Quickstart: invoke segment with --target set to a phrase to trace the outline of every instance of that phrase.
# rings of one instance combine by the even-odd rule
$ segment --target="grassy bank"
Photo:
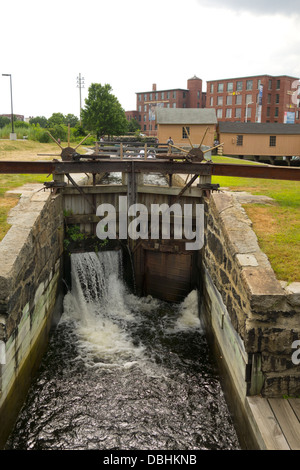
[[[222,177],[214,176],[211,181],[220,185],[234,191],[246,191],[256,195],[264,195],[274,199],[274,205],[248,204],[243,206],[247,213],[253,224],[253,228],[258,238],[259,244],[262,250],[268,257],[278,279],[290,282],[300,281],[300,182],[249,178]],[[249,164],[250,162],[240,160],[228,159],[225,157],[213,157],[214,162],[242,163]]]

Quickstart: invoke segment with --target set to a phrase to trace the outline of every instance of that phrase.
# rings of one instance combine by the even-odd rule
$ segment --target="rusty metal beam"
[[[293,167],[285,167],[265,165],[257,165],[214,163],[212,166],[212,175],[221,176],[243,177],[248,178],[278,179],[279,180],[289,180],[300,181],[300,168]]]
[[[179,162],[172,162],[156,159],[150,160],[136,159],[120,160],[108,159],[99,161],[70,162],[52,161],[0,161],[0,174],[59,174],[86,173],[119,172],[131,172],[133,160],[134,162],[134,171],[144,173],[189,174],[242,177],[300,181],[300,168],[290,167],[283,167],[267,165],[258,165],[236,164],[219,163]]]

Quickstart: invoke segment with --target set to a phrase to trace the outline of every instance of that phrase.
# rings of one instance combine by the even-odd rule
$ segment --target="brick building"
[[[299,101],[297,98],[297,92],[299,81],[296,77],[282,75],[280,76],[261,75],[247,77],[208,81],[206,95],[206,108],[216,108],[217,117],[218,121],[237,122],[286,123],[300,123],[299,114]]]
[[[142,132],[148,135],[157,135],[157,125],[155,120],[156,116],[156,110],[158,107],[167,108],[205,108],[206,101],[205,94],[202,90],[202,80],[195,76],[187,81],[187,89],[180,89],[182,88],[173,89],[157,90],[156,84],[153,84],[151,91],[136,92],[136,110],[132,111],[126,111],[126,116],[128,120],[133,118],[138,120]]]

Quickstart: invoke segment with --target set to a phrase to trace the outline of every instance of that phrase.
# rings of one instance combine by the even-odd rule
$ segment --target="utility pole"
[[[12,88],[12,78],[11,74],[2,74],[2,76],[6,76],[10,77],[10,86],[11,104],[11,118],[12,132],[10,135],[10,139],[12,140],[16,140],[16,135],[14,132],[14,122],[13,109],[13,105]]]
[[[81,89],[84,88],[84,78],[80,76],[82,75],[79,72],[79,76],[77,78],[77,86],[79,89],[80,105],[80,114],[79,112],[80,125],[82,125],[81,116],[81,111],[82,107],[81,100]]]

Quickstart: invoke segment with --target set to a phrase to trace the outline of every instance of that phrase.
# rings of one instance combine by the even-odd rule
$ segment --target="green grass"
[[[278,279],[288,282],[293,282],[300,281],[300,182],[294,181],[260,179],[217,176],[212,176],[212,183],[219,183],[221,188],[227,188],[234,191],[246,191],[255,195],[262,195],[270,197],[274,200],[274,205],[248,204],[243,206],[247,213],[253,224],[253,228],[258,238],[259,244],[262,250],[268,257],[275,273]],[[213,161],[218,162],[246,164],[255,164],[257,163],[248,161],[216,156],[218,157],[213,157]]]

